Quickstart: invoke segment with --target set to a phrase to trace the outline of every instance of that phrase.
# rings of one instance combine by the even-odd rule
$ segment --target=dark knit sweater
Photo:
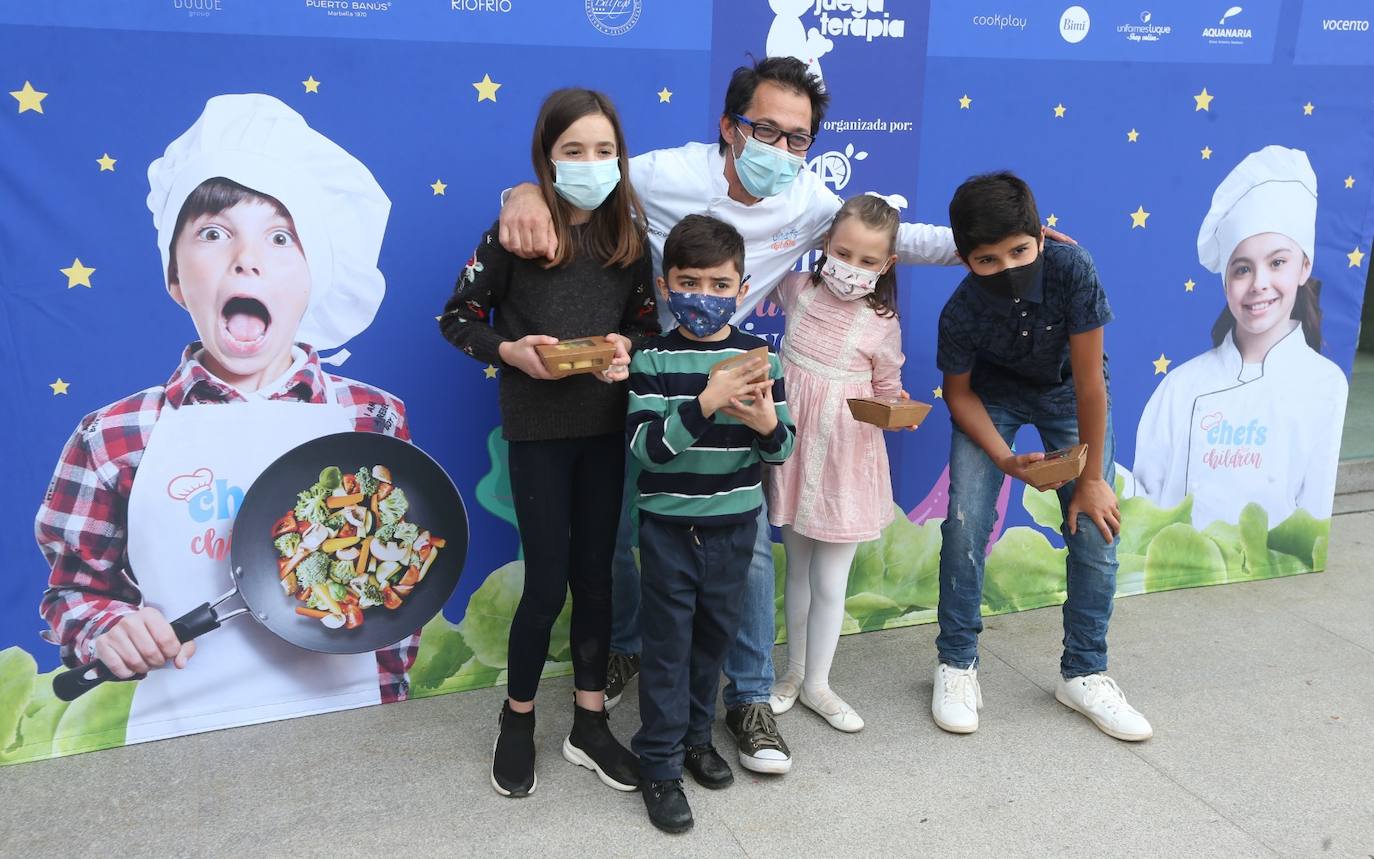
[[[561,340],[618,333],[628,336],[636,348],[659,331],[652,281],[652,263],[647,239],[641,259],[627,268],[607,267],[584,253],[560,268],[544,268],[540,260],[526,260],[509,253],[500,245],[498,225],[493,225],[485,234],[460,275],[439,323],[444,337],[478,361],[500,367],[500,400],[504,438],[511,442],[585,437],[624,431],[628,388],[624,382],[609,384],[585,372],[557,380],[537,380],[501,361],[498,350],[501,343],[533,334],[548,335]]]

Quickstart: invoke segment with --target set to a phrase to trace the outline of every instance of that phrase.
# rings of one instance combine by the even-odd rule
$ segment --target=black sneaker
[[[572,763],[593,770],[604,784],[617,790],[631,792],[639,787],[639,763],[637,757],[620,744],[609,728],[607,712],[588,710],[575,705],[574,722],[570,734],[565,738],[562,749],[564,758]]]
[[[684,766],[699,785],[709,789],[721,789],[733,783],[734,775],[728,764],[711,744],[689,747],[684,754]]]
[[[609,658],[607,674],[607,683],[605,691],[605,708],[609,710],[619,703],[627,683],[638,674],[640,669],[640,654],[631,654],[611,653]]]
[[[675,834],[685,832],[693,827],[693,816],[682,787],[682,779],[650,781],[642,791],[647,813],[653,825],[662,831]]]
[[[520,713],[511,710],[505,701],[500,715],[498,736],[494,745],[491,772],[491,782],[494,789],[504,797],[523,797],[533,793],[537,786],[537,776],[535,772],[535,748],[533,737],[535,722],[534,712]]]
[[[742,705],[726,711],[726,726],[737,742],[741,765],[751,771],[769,774],[783,774],[789,772],[792,764],[790,752],[778,729],[776,720],[767,701]]]

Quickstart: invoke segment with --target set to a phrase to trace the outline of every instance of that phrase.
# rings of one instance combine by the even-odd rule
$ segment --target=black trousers
[[[508,643],[508,695],[515,701],[533,700],[549,650],[551,630],[571,589],[572,597],[570,640],[575,685],[578,690],[595,691],[605,689],[611,622],[611,569],[622,497],[626,445],[623,434],[615,433],[587,438],[510,442],[508,459],[514,507],[524,553],[524,589],[511,626]]]
[[[649,781],[680,778],[685,748],[710,742],[719,680],[724,658],[738,631],[757,526],[754,517],[743,523],[712,527],[671,522],[641,514],[640,529],[642,651],[639,693],[642,725],[631,746],[640,759],[641,776]]]

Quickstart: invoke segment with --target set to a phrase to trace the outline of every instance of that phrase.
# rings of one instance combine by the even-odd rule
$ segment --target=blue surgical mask
[[[771,145],[764,144],[751,137],[746,137],[743,151],[735,155],[736,172],[745,190],[753,196],[763,198],[777,195],[787,188],[796,177],[805,163],[804,158]]]
[[[701,293],[687,293],[670,290],[668,292],[668,303],[669,309],[676,321],[698,338],[704,338],[719,331],[727,325],[737,308],[737,296],[720,296]]]
[[[574,207],[589,211],[597,209],[618,185],[621,175],[618,157],[596,161],[553,161],[555,172],[554,188],[559,195]]]

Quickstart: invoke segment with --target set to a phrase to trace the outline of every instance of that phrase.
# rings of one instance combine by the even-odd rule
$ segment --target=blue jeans
[[[685,748],[710,743],[723,659],[734,644],[744,604],[739,595],[746,582],[753,549],[756,523],[751,521],[724,526],[698,527],[644,516],[640,524],[641,561],[643,565],[642,612],[645,621],[639,691],[641,726],[630,744],[638,759],[643,780],[680,779]]]
[[[993,460],[956,425],[953,429],[950,458],[949,510],[941,527],[939,618],[940,631],[936,641],[940,662],[956,668],[968,668],[977,662],[977,635],[982,631],[981,606],[986,545],[996,518],[996,501],[1004,476]],[[1076,536],[1068,533],[1067,512],[1077,482],[1070,482],[1057,491],[1066,524],[1060,529],[1067,546],[1067,599],[1063,606],[1064,647],[1060,671],[1068,679],[1107,670],[1107,633],[1116,587],[1116,540],[1107,541],[1089,517],[1079,513]],[[1047,452],[1079,443],[1077,418],[1042,415],[1027,407],[986,404],[986,409],[1000,435],[1009,445],[1022,425],[1035,425]],[[1110,485],[1114,483],[1114,436],[1109,408],[1103,456],[1103,475]]]
[[[775,617],[775,570],[766,501],[759,511],[755,540],[738,633],[726,656],[724,670],[727,679],[722,698],[727,708],[768,701],[774,679],[772,651],[777,632]],[[632,551],[635,532],[630,513],[637,494],[636,478],[638,467],[630,467],[612,571],[613,583],[611,652],[628,654],[640,652],[640,576]]]

